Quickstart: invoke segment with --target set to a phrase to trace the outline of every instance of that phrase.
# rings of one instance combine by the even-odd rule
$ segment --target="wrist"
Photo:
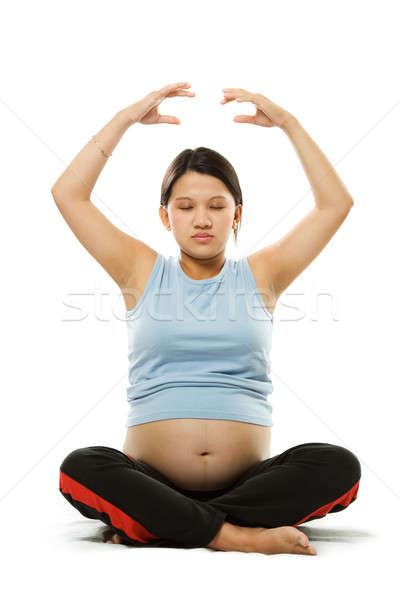
[[[288,134],[298,127],[299,123],[295,116],[290,113],[288,113],[286,118],[285,118],[284,122],[280,128]]]
[[[136,121],[132,119],[127,109],[125,108],[121,110],[115,115],[115,117],[121,124],[121,125],[126,127],[127,128],[136,123]]]

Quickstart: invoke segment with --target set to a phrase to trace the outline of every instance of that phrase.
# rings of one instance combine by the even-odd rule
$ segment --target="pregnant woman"
[[[51,189],[55,203],[76,237],[118,285],[125,301],[129,351],[129,371],[127,432],[122,451],[108,446],[91,446],[71,450],[60,466],[60,492],[84,517],[100,520],[108,525],[105,541],[140,547],[207,547],[215,550],[316,555],[316,551],[298,525],[347,508],[357,497],[361,471],[360,461],[347,447],[321,442],[303,443],[270,457],[270,440],[272,421],[270,365],[269,357],[274,308],[280,295],[328,243],[350,211],[354,201],[324,155],[293,115],[262,95],[237,88],[223,89],[222,105],[232,101],[254,103],[257,112],[252,116],[238,115],[233,120],[265,127],[278,127],[290,138],[313,189],[316,206],[282,239],[250,255],[234,260],[224,254],[232,230],[235,241],[242,216],[242,195],[235,169],[221,154],[204,147],[183,150],[172,162],[163,179],[159,212],[162,225],[172,233],[179,248],[179,257],[166,256],[115,227],[90,201],[91,192],[103,168],[125,131],[134,124],[181,123],[176,117],[158,114],[158,107],[165,98],[194,96],[187,81],[162,87],[117,113],[83,148]]]

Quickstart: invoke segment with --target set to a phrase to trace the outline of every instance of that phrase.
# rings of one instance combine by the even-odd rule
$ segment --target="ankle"
[[[216,535],[210,542],[207,547],[217,550],[228,551],[247,551],[249,536],[249,528],[237,526],[227,522],[224,522]]]

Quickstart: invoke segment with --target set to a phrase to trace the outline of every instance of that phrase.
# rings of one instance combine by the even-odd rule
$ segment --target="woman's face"
[[[241,205],[235,207],[234,198],[222,181],[216,177],[195,172],[187,172],[178,179],[173,186],[167,206],[167,210],[160,205],[160,217],[164,225],[171,229],[178,244],[187,254],[193,254],[210,256],[216,254],[224,249],[233,230],[234,220],[239,222],[241,215]],[[206,233],[212,236],[209,241],[199,241],[192,237],[199,233]]]

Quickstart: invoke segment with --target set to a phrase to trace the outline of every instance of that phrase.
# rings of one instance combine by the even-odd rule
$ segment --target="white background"
[[[398,463],[398,240],[400,92],[398,73],[399,40],[397,2],[316,1],[246,2],[69,2],[4,2],[1,13],[1,92],[0,96],[2,208],[2,394],[0,428],[1,457],[2,585],[9,588],[6,598],[39,592],[43,598],[97,597],[208,597],[280,594],[281,598],[329,598],[379,592],[397,581],[400,486]],[[303,527],[319,556],[225,553],[202,549],[140,549],[101,543],[102,522],[85,520],[58,491],[58,466],[73,448],[99,444],[121,449],[125,434],[127,369],[127,342],[120,289],[76,239],[56,208],[49,189],[77,153],[119,110],[166,84],[188,80],[197,96],[166,100],[159,112],[178,116],[182,125],[136,126],[127,131],[107,162],[91,198],[114,224],[166,255],[177,254],[177,244],[161,223],[158,213],[162,175],[180,150],[205,145],[223,154],[236,168],[244,195],[243,221],[237,250],[231,242],[226,254],[232,258],[246,255],[280,238],[314,206],[311,188],[289,139],[283,130],[233,122],[233,115],[256,112],[250,103],[220,105],[223,87],[238,87],[264,95],[294,114],[326,155],[356,202],[344,224],[317,258],[282,295],[275,311],[272,363],[274,421],[272,455],[302,442],[321,441],[348,446],[359,458],[363,467],[358,498],[349,508]],[[85,311],[81,320],[67,304],[76,292]]]

